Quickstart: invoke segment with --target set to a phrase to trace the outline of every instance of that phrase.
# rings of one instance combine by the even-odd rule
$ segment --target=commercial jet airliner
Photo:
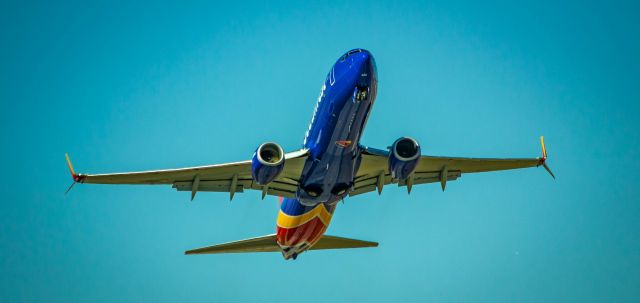
[[[281,252],[285,259],[296,259],[298,255],[308,250],[371,247],[379,246],[376,242],[365,241],[324,235],[339,201],[348,197],[376,191],[380,194],[386,185],[395,184],[405,188],[409,194],[414,185],[439,182],[443,191],[447,182],[458,179],[462,174],[543,166],[555,178],[545,162],[547,158],[543,137],[540,137],[543,156],[536,158],[503,159],[467,158],[435,156],[422,156],[419,143],[413,138],[401,137],[385,150],[370,148],[359,143],[377,94],[377,71],[375,61],[371,53],[363,49],[353,49],[338,58],[326,77],[316,104],[301,150],[285,153],[280,145],[271,141],[259,145],[251,159],[240,162],[177,169],[105,174],[76,174],[67,156],[67,163],[75,183],[171,185],[177,190],[191,192],[192,201],[198,191],[228,192],[230,197],[249,189],[261,191],[263,200],[266,195],[284,197],[277,218],[275,234],[185,251],[186,254],[205,254],[251,252]]]

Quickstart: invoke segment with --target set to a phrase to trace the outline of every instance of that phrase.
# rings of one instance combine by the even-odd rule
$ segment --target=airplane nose
[[[354,67],[359,68],[370,68],[373,62],[373,58],[370,52],[364,49],[353,49],[344,54],[340,59],[340,62],[348,63],[347,64],[350,69]]]
[[[375,61],[370,53],[366,50],[362,50],[361,52],[357,54],[358,58],[357,59],[359,67],[359,75],[358,84],[361,86],[368,86],[368,84],[375,75],[376,69],[375,65]]]
[[[367,52],[368,53],[363,54],[362,65],[361,69],[363,70],[361,71],[368,73],[368,74],[372,74],[373,73],[375,69],[375,65],[374,60],[372,55]]]
[[[347,74],[350,80],[346,80],[346,78],[342,81],[352,81],[355,80],[357,85],[361,87],[368,87],[373,80],[374,82],[377,77],[375,61],[370,52],[364,49],[353,49],[343,55],[334,66],[330,75],[336,79],[341,78]]]

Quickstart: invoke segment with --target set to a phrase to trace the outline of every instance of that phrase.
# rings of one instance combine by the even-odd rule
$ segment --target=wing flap
[[[413,184],[419,184],[441,182],[441,172],[439,171],[437,172],[418,172],[414,173]],[[455,180],[461,176],[461,171],[447,171],[447,180],[451,181]],[[406,180],[400,180],[398,183],[399,186],[406,186]]]
[[[295,198],[295,193],[297,188],[297,184],[291,184],[287,181],[283,180],[279,178],[268,185],[267,194],[275,196],[280,196],[290,198]],[[198,181],[197,191],[208,192],[231,192],[232,179],[227,180]],[[244,192],[244,189],[262,190],[262,186],[254,183],[252,179],[238,179],[235,192]],[[192,191],[194,182],[192,181],[181,181],[173,183],[173,187],[178,191]]]
[[[362,178],[354,183],[354,190],[350,192],[349,196],[353,196],[377,190],[377,177],[368,177],[366,178]],[[413,185],[441,182],[441,171],[435,172],[418,172],[414,173]],[[396,183],[400,186],[407,186],[406,180],[392,180],[390,175],[386,174],[384,178],[384,185]],[[446,180],[451,181],[455,180],[461,176],[461,171],[448,171]]]
[[[231,189],[231,184],[232,182],[231,179],[229,180],[199,181],[197,191],[220,192],[229,192]],[[178,182],[174,182],[172,187],[179,191],[191,191],[194,183],[193,181],[180,181]],[[247,182],[250,184],[251,180],[242,180],[238,179],[236,187],[235,192],[242,192],[245,187]]]

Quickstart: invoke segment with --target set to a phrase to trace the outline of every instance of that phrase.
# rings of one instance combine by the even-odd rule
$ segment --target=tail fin
[[[280,252],[281,248],[277,243],[275,234],[226,243],[185,251],[185,255],[196,254],[209,254],[232,253],[265,252]],[[358,248],[369,247],[377,247],[378,243],[374,242],[324,235],[314,246],[308,249],[312,250]]]

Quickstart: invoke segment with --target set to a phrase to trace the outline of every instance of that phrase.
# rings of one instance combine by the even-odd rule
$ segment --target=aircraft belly
[[[373,59],[368,52],[353,57],[349,60],[336,61],[323,87],[310,126],[305,137],[304,146],[309,150],[309,154],[300,177],[296,197],[302,204],[312,206],[319,203],[334,203],[347,196],[352,186],[356,168],[359,162],[361,150],[359,142],[377,92],[377,78]]]
[[[305,204],[328,203],[335,202],[343,198],[348,194],[348,190],[353,181],[355,170],[355,165],[360,152],[358,143],[372,102],[366,101],[357,102],[350,96],[344,100],[340,108],[336,108],[336,112],[331,114],[321,131],[325,139],[317,140],[319,144],[315,146],[317,156],[308,158],[303,170],[302,187],[314,186],[322,189],[322,194],[315,197],[306,196],[304,190],[299,190],[298,198]],[[337,192],[333,189],[337,186],[341,187]]]

